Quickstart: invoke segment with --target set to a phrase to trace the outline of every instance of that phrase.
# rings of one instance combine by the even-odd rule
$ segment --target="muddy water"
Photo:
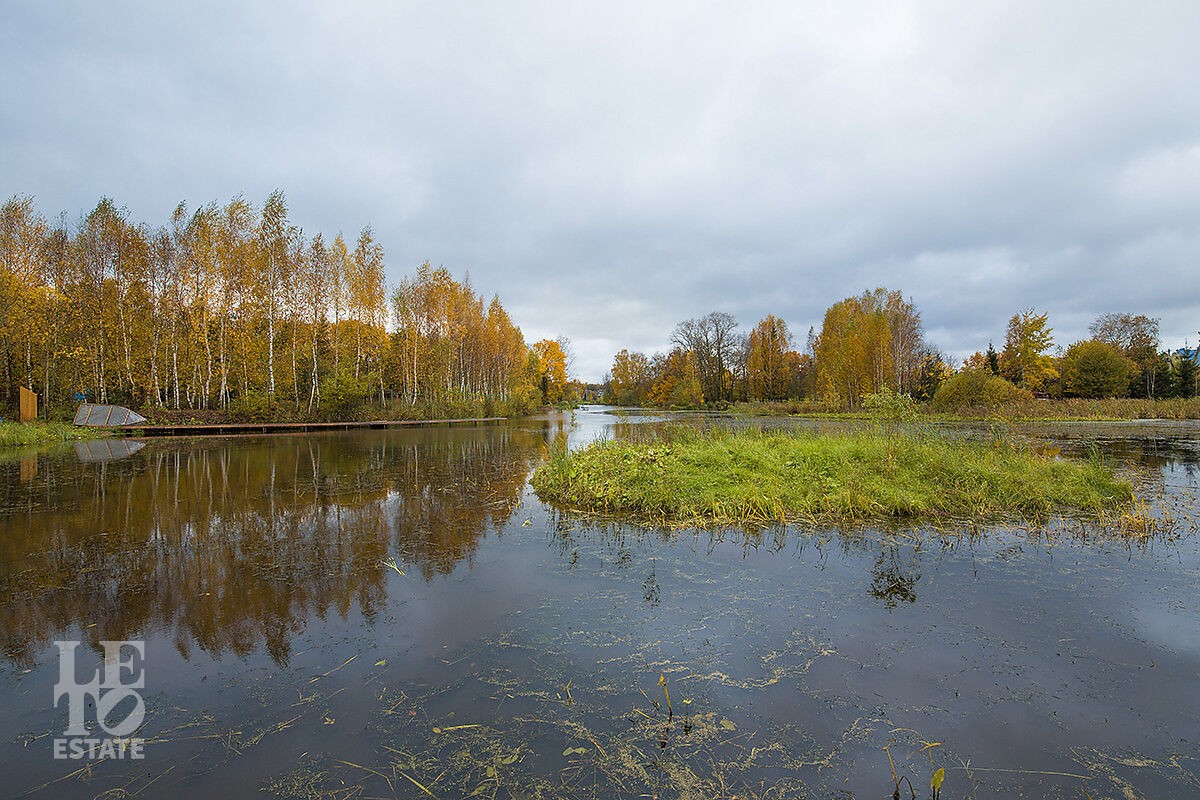
[[[142,448],[56,449],[0,459],[0,795],[43,797],[463,797],[884,797],[894,790],[893,770],[927,798],[932,769],[945,769],[942,797],[1200,797],[1200,511],[1200,432],[1193,425],[1044,426],[1019,432],[1068,455],[1096,449],[1136,471],[1157,515],[1173,518],[1173,530],[1138,545],[1109,539],[1073,521],[1038,530],[792,529],[777,531],[664,531],[617,523],[589,523],[545,508],[527,488],[527,477],[554,438],[583,442],[614,426],[608,414],[588,412],[484,428],[149,442]],[[79,640],[76,680],[84,682],[104,665],[100,641],[143,641],[144,760],[54,759],[54,742],[68,725],[67,699],[54,706],[62,640]],[[83,714],[98,738],[94,701]],[[113,710],[109,723],[131,711],[131,701]]]

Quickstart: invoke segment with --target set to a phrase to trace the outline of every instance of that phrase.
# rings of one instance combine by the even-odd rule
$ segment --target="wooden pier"
[[[359,422],[313,422],[184,424],[162,425],[133,425],[110,429],[115,435],[143,437],[168,436],[229,435],[277,434],[364,429],[411,428],[450,426],[477,426],[483,424],[491,424],[505,421],[504,416],[469,419],[397,420],[382,420]]]

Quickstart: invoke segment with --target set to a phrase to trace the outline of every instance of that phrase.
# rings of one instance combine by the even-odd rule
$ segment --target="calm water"
[[[613,416],[587,412],[496,427],[148,442],[144,447],[64,448],[0,458],[0,795],[19,797],[464,797],[886,797],[895,788],[888,760],[927,798],[931,766],[946,769],[943,797],[1195,798],[1200,792],[1200,513],[1200,429],[1193,425],[1062,425],[1026,430],[1045,447],[1083,454],[1094,446],[1137,471],[1157,513],[1174,517],[1174,533],[1136,545],[1101,537],[1076,522],[1033,531],[996,528],[977,531],[790,529],[783,531],[665,531],[573,520],[541,505],[525,481],[554,438],[585,442],[612,426]],[[144,640],[145,760],[95,763],[53,759],[53,741],[67,725],[66,703],[53,707],[60,660],[55,640],[79,640],[79,680],[102,666],[101,640]]]

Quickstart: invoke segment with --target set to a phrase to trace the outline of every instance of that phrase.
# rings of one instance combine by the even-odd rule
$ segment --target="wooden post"
[[[23,423],[32,421],[38,418],[38,398],[37,394],[22,386],[20,389],[20,398],[19,421]]]

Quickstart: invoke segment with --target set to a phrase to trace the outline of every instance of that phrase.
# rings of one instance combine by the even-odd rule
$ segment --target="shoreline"
[[[984,422],[1020,423],[1029,422],[1200,422],[1200,400],[1189,400],[1186,404],[1169,401],[1129,401],[1129,412],[1153,402],[1159,412],[1170,410],[1183,413],[1146,415],[1120,412],[1111,408],[1110,402],[1100,401],[1045,400],[1046,408],[1002,406],[995,409],[965,409],[959,412],[934,411],[918,404],[901,421],[919,421],[961,423]],[[806,401],[776,404],[736,403],[725,408],[665,408],[612,406],[610,413],[619,416],[623,414],[684,415],[688,414],[748,418],[767,418],[771,417],[805,419],[877,420],[896,421],[892,416],[863,410],[838,410],[823,408],[805,409]]]
[[[383,429],[401,427],[442,427],[493,424],[508,421],[509,417],[483,417],[477,418],[433,419],[423,420],[384,420],[329,422],[274,422],[252,423],[213,423],[158,425],[137,425],[108,429],[113,436],[128,437],[155,437],[212,435],[278,434],[361,429]]]
[[[503,423],[513,417],[463,418],[386,420],[320,422],[285,422],[145,424],[116,427],[95,427],[77,426],[71,423],[38,421],[25,423],[0,421],[0,450],[83,441],[90,441],[114,438],[124,439],[197,436],[278,435],[313,432],[369,429],[449,427],[473,427]]]

